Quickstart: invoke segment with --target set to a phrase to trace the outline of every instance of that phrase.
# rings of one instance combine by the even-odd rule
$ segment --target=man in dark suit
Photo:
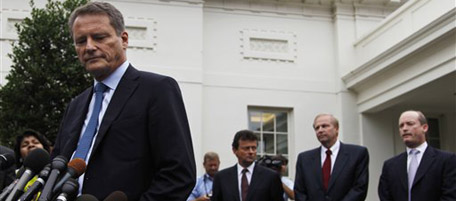
[[[248,130],[242,130],[237,132],[232,143],[232,150],[238,159],[238,163],[232,167],[230,167],[219,172],[215,176],[213,186],[213,194],[212,201],[283,201],[283,191],[280,176],[277,172],[262,166],[258,165],[254,162],[256,158],[257,138],[253,132]]]
[[[295,199],[298,201],[360,201],[365,200],[367,194],[368,184],[368,172],[369,154],[365,147],[355,145],[345,144],[338,140],[339,122],[332,114],[321,114],[316,116],[313,126],[317,137],[321,144],[318,148],[308,151],[299,154],[296,166],[296,173],[294,189],[295,193]]]
[[[434,148],[427,144],[426,139],[426,133],[428,130],[428,126],[426,118],[422,112],[418,111],[407,111],[402,113],[399,119],[399,133],[406,147],[406,152],[385,161],[380,179],[378,190],[380,201],[452,201],[456,200],[456,155],[453,153],[445,152]]]
[[[71,101],[64,115],[55,145],[53,156],[62,155],[68,158],[83,158],[87,163],[87,169],[84,176],[81,176],[79,181],[82,186],[82,193],[91,194],[102,200],[115,190],[124,191],[130,201],[181,201],[187,198],[195,183],[196,170],[189,127],[181,93],[175,80],[165,76],[136,70],[126,59],[126,51],[128,44],[128,34],[125,30],[122,14],[109,3],[92,2],[75,10],[70,17],[69,24],[79,59],[86,69],[95,79],[94,87],[90,87]]]

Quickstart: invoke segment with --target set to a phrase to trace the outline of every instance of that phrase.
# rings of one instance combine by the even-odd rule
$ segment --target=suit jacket
[[[152,73],[138,71],[130,65],[121,79],[106,110],[98,131],[85,174],[82,193],[91,194],[102,200],[114,191],[120,190],[125,193],[130,201],[181,201],[187,198],[195,183],[196,170],[189,127],[185,110],[180,90],[176,81],[172,78]],[[93,87],[90,87],[71,101],[67,108],[63,118],[52,156],[62,155],[70,159],[77,146],[83,124],[93,92]]]
[[[250,184],[248,189],[247,196],[247,201],[283,201],[283,191],[280,176],[277,172],[262,166],[255,164]],[[237,165],[226,169],[225,169],[217,173],[214,178],[213,189],[213,195],[210,201],[241,201],[240,198],[238,178]]]
[[[422,158],[416,173],[412,187],[412,193],[411,201],[452,201],[456,200],[456,157],[454,153],[445,152],[428,146],[425,151]],[[408,200],[408,184],[407,161],[408,154],[405,152],[384,162],[379,184],[378,189],[378,193],[381,201],[404,201]]]
[[[327,192],[324,191],[323,182],[320,147],[309,151],[304,152],[299,154],[296,166],[296,173],[294,189],[295,193],[295,199],[298,201],[360,201],[365,200],[367,194],[368,184],[368,171],[369,155],[367,150],[365,147],[340,143],[339,151],[331,174]]]

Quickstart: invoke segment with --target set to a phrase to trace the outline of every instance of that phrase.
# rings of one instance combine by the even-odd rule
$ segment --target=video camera
[[[257,160],[257,163],[262,166],[267,167],[280,173],[281,167],[283,164],[282,160],[278,159],[274,159],[273,157],[266,155],[263,156]]]

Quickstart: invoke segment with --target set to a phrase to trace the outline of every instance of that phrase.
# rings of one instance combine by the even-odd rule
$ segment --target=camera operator
[[[281,175],[282,186],[284,191],[284,195],[283,196],[285,201],[289,199],[294,200],[294,193],[293,191],[294,183],[292,180],[285,176],[287,170],[288,160],[288,159],[280,154],[272,157],[266,155],[258,159],[258,164],[269,168],[277,172]]]
[[[293,189],[294,187],[294,183],[291,179],[286,176],[285,175],[287,170],[288,160],[288,159],[280,154],[274,157],[273,156],[273,160],[279,160],[281,161],[280,172],[282,184],[284,191],[284,200],[287,201],[289,197],[289,199],[294,200],[295,198]]]

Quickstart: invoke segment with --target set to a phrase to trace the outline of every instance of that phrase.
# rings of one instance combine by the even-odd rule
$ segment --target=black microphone
[[[16,175],[16,179],[9,185],[3,189],[1,194],[0,195],[0,201],[4,201],[9,194],[13,189],[17,183],[20,177],[21,177],[25,170],[24,166],[23,166],[17,171]]]
[[[116,192],[112,192],[109,196],[104,199],[104,201],[128,201],[128,199],[125,193],[121,191],[114,191]]]
[[[19,201],[29,201],[33,199],[34,197],[39,191],[44,184],[49,175],[51,167],[50,166],[52,165],[49,164],[47,165],[46,165],[44,169],[39,173],[39,177],[27,190],[18,200]]]
[[[53,190],[53,194],[54,194],[58,193],[61,189],[64,183],[70,178],[74,178],[76,179],[84,173],[86,169],[86,164],[84,160],[80,158],[76,158],[72,160],[68,163],[68,166],[67,171],[65,174],[55,186]]]
[[[0,155],[0,170],[4,170],[10,167],[15,163],[15,159],[14,155],[10,154],[6,153],[8,154],[4,154]]]
[[[88,194],[82,194],[82,195],[78,197],[75,201],[99,201],[95,196]]]
[[[64,184],[62,187],[62,193],[57,197],[56,201],[61,201],[74,200],[74,198],[77,194],[79,188],[79,184],[76,179],[72,178],[69,178]]]
[[[38,200],[39,201],[51,201],[53,195],[52,190],[61,172],[63,172],[66,168],[67,163],[68,161],[66,157],[60,155],[53,159],[53,160],[51,164],[51,172],[44,186],[41,194]]]
[[[50,158],[49,154],[46,150],[38,148],[34,149],[28,154],[24,160],[24,164],[25,170],[24,172],[11,192],[8,196],[6,200],[6,201],[10,201],[17,200],[22,194],[25,186],[30,179],[38,172],[43,169],[45,165],[49,163]]]

